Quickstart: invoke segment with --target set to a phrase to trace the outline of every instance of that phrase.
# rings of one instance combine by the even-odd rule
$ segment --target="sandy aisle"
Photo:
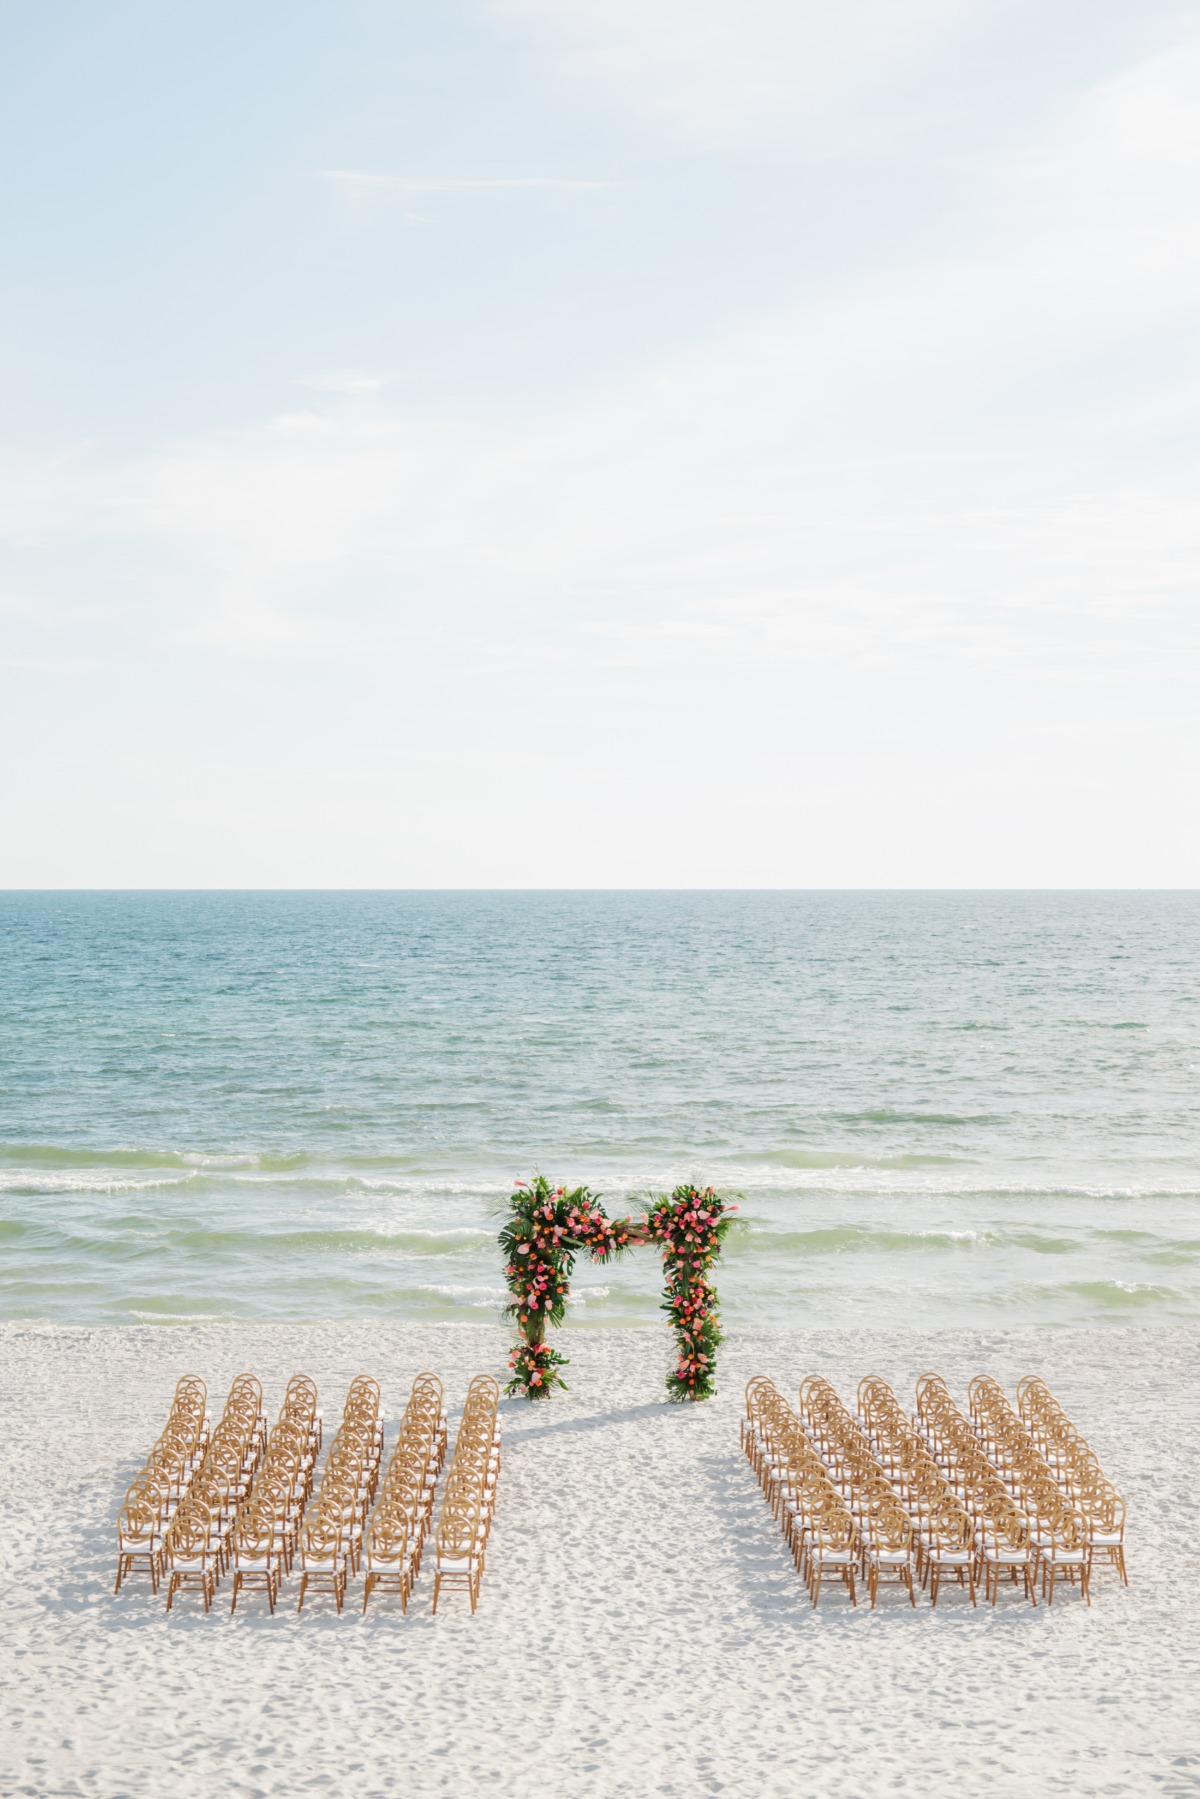
[[[227,1584],[208,1619],[191,1599],[169,1619],[141,1580],[112,1599],[114,1516],[126,1484],[160,1426],[178,1373],[201,1372],[218,1406],[231,1375],[245,1366],[261,1376],[273,1417],[287,1375],[302,1368],[317,1379],[328,1424],[356,1371],[376,1374],[392,1421],[419,1366],[437,1368],[456,1411],[470,1373],[502,1370],[504,1337],[491,1327],[234,1327],[91,1329],[7,1326],[0,1331],[0,1393],[5,1441],[0,1477],[1,1792],[34,1796],[394,1795],[555,1793],[565,1799],[634,1799],[662,1795],[1087,1794],[1200,1794],[1200,1622],[1195,1485],[1200,1462],[1200,1357],[1193,1332],[739,1333],[724,1351],[722,1397],[701,1409],[672,1408],[660,1398],[667,1339],[656,1332],[567,1333],[572,1390],[543,1409],[505,1402],[506,1459],[481,1608],[473,1620],[459,1597],[432,1619],[426,1570],[406,1620],[393,1600],[360,1615],[357,1583],[341,1619],[324,1600],[297,1618],[293,1579],[273,1620],[259,1598],[229,1619]],[[838,1593],[814,1615],[737,1445],[742,1381],[761,1370],[793,1392],[803,1372],[821,1370],[849,1397],[859,1375],[874,1369],[908,1390],[924,1368],[940,1369],[960,1394],[969,1375],[1043,1373],[1086,1433],[1130,1506],[1130,1590],[1102,1571],[1090,1613],[1073,1591],[1033,1612],[1015,1596],[976,1613],[953,1591],[936,1614],[890,1591],[877,1612],[852,1612]]]

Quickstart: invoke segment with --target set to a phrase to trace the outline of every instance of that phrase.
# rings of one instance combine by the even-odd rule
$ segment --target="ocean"
[[[717,1273],[727,1326],[1173,1323],[1200,1318],[1200,895],[1178,892],[357,892],[7,893],[0,903],[0,1317],[86,1323],[247,1319],[491,1320],[505,1301],[495,1230],[512,1182],[535,1171],[598,1190],[611,1213],[688,1178],[740,1193],[743,1221]],[[612,1268],[578,1262],[570,1325],[660,1323],[657,1258],[644,1248]]]

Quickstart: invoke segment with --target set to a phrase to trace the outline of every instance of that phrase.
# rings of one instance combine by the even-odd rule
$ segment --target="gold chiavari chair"
[[[895,1503],[881,1506],[873,1511],[866,1522],[863,1545],[863,1558],[871,1604],[874,1609],[880,1584],[890,1577],[906,1587],[912,1606],[916,1604],[913,1576],[913,1528],[910,1517]]]
[[[857,1605],[855,1574],[858,1559],[854,1519],[840,1502],[827,1504],[814,1517],[805,1558],[808,1571],[808,1587],[814,1608],[818,1605],[823,1580],[827,1574],[835,1574],[847,1588],[853,1605]]]
[[[1124,1584],[1129,1585],[1125,1562],[1124,1539],[1126,1510],[1124,1501],[1108,1483],[1102,1480],[1093,1486],[1080,1488],[1079,1505],[1087,1526],[1089,1549],[1089,1586],[1097,1555],[1116,1568]]]
[[[469,1597],[471,1612],[475,1612],[482,1570],[481,1545],[483,1526],[480,1503],[467,1498],[455,1499],[448,1496],[444,1502],[438,1528],[435,1549],[435,1576],[432,1609],[435,1614],[443,1587],[465,1588]]]
[[[297,1611],[302,1610],[306,1593],[310,1590],[332,1593],[339,1613],[342,1609],[346,1590],[348,1553],[343,1519],[327,1512],[305,1521],[300,1543],[301,1579]]]
[[[169,1575],[166,1611],[171,1611],[176,1592],[199,1590],[203,1598],[205,1612],[209,1610],[216,1588],[218,1573],[216,1553],[212,1543],[212,1521],[208,1508],[200,1501],[189,1496],[177,1509],[165,1538],[165,1560]]]
[[[976,1606],[976,1551],[973,1526],[969,1515],[952,1500],[929,1513],[920,1540],[920,1573],[923,1584],[928,1584],[931,1605],[936,1607],[943,1575],[952,1574],[959,1585],[967,1584],[972,1606]]]
[[[232,1563],[234,1571],[230,1612],[235,1610],[239,1591],[256,1587],[266,1591],[270,1610],[273,1615],[281,1576],[282,1550],[277,1531],[277,1514],[265,1504],[256,1509],[249,1509],[239,1518],[233,1540]]]
[[[1001,1577],[1006,1572],[1015,1581],[1020,1576],[1031,1605],[1036,1605],[1034,1574],[1034,1553],[1029,1523],[1009,1501],[982,1513],[979,1518],[980,1530],[979,1565],[985,1596],[994,1606],[997,1602]]]
[[[1035,1544],[1035,1577],[1040,1578],[1041,1589],[1048,1606],[1052,1605],[1056,1580],[1061,1574],[1073,1585],[1077,1577],[1085,1600],[1090,1607],[1090,1555],[1087,1531],[1083,1519],[1064,1504],[1056,1514],[1043,1520],[1043,1532]]]
[[[114,1594],[119,1593],[124,1579],[134,1572],[145,1572],[150,1576],[153,1593],[157,1595],[163,1545],[160,1529],[160,1511],[157,1504],[140,1504],[127,1498],[118,1518],[118,1566]]]
[[[373,1591],[394,1592],[400,1596],[402,1613],[406,1613],[408,1600],[420,1566],[419,1528],[409,1513],[400,1507],[379,1506],[373,1515],[367,1535],[363,1605],[364,1613]]]

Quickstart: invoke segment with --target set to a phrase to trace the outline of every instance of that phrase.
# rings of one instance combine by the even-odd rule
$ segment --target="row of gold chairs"
[[[362,1535],[377,1486],[384,1431],[379,1415],[380,1387],[370,1376],[359,1376],[351,1383],[338,1432],[331,1441],[315,1499],[304,1516],[300,1545],[302,1576],[297,1610],[301,1610],[308,1591],[332,1593],[339,1613],[343,1607],[348,1573],[359,1571]]]
[[[475,1609],[485,1564],[486,1548],[494,1511],[500,1462],[499,1385],[491,1376],[479,1375],[471,1381],[447,1476],[435,1546],[434,1613],[443,1587],[466,1589],[472,1613]]]
[[[169,1576],[166,1607],[169,1612],[178,1591],[200,1590],[207,1611],[231,1556],[233,1533],[239,1511],[249,1491],[266,1440],[261,1383],[251,1374],[242,1374],[233,1381],[222,1416],[212,1432],[203,1458],[186,1493],[176,1508],[163,1539],[163,1562]]]
[[[429,1529],[437,1480],[446,1456],[447,1428],[442,1381],[435,1374],[423,1373],[416,1377],[401,1421],[397,1439],[366,1534],[363,1606],[364,1613],[373,1591],[398,1593],[403,1612],[420,1569],[422,1549]]]
[[[1003,1577],[1022,1584],[1031,1604],[1036,1604],[1035,1575],[1035,1548],[1029,1522],[999,1470],[992,1463],[983,1444],[940,1375],[926,1374],[917,1381],[914,1425],[941,1470],[944,1479],[971,1518],[976,1533],[978,1574],[986,1596],[995,1605]]]
[[[1105,1475],[1093,1450],[1043,1380],[1031,1375],[1018,1384],[1017,1393],[1019,1414],[1029,1436],[1057,1483],[1086,1521],[1090,1554],[1089,1572],[1094,1570],[1097,1556],[1116,1569],[1123,1582],[1128,1585],[1124,1548],[1126,1509],[1124,1500]]]
[[[756,1376],[746,1388],[746,1414],[742,1429],[743,1447],[783,1532],[815,1607],[826,1576],[834,1576],[845,1584],[853,1604],[857,1604],[855,1573],[859,1562],[854,1518],[826,1469],[799,1416],[769,1379]]]
[[[305,1507],[312,1493],[316,1459],[321,1446],[322,1425],[317,1409],[317,1387],[310,1377],[297,1374],[289,1382],[277,1422],[271,1430],[247,1500],[239,1512],[232,1547],[233,1585],[230,1610],[235,1610],[239,1591],[265,1590],[273,1614],[282,1576],[291,1571]]]
[[[857,1419],[866,1442],[913,1527],[911,1545],[915,1575],[936,1607],[943,1580],[950,1576],[967,1590],[974,1606],[976,1599],[979,1549],[971,1516],[912,1426],[892,1388],[880,1376],[866,1376],[857,1389]]]
[[[188,1490],[207,1449],[210,1432],[206,1385],[199,1376],[187,1375],[178,1381],[167,1423],[127,1491],[118,1518],[118,1560],[115,1590],[118,1594],[124,1579],[136,1572],[147,1573],[156,1594],[162,1567],[163,1536],[179,1503]]]

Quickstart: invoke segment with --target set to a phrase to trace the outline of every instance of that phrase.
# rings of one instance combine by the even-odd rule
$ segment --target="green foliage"
[[[666,1379],[672,1399],[701,1400],[715,1392],[716,1351],[722,1339],[717,1292],[709,1276],[738,1209],[713,1189],[683,1185],[653,1201],[642,1216],[611,1220],[588,1188],[554,1188],[539,1174],[529,1183],[519,1183],[510,1201],[510,1215],[498,1238],[506,1257],[505,1278],[513,1297],[504,1314],[517,1322],[523,1337],[510,1353],[512,1376],[504,1391],[535,1400],[566,1384],[558,1371],[568,1360],[544,1342],[547,1326],[562,1325],[576,1254],[586,1250],[594,1262],[605,1263],[638,1242],[661,1243],[666,1280],[663,1310],[670,1315],[678,1343],[677,1367]]]
[[[646,1238],[662,1243],[666,1291],[662,1308],[671,1318],[678,1344],[677,1368],[667,1377],[668,1392],[675,1401],[703,1400],[715,1392],[716,1351],[723,1339],[717,1291],[708,1275],[735,1220],[736,1207],[711,1188],[681,1185],[669,1196],[661,1196],[645,1214]]]

